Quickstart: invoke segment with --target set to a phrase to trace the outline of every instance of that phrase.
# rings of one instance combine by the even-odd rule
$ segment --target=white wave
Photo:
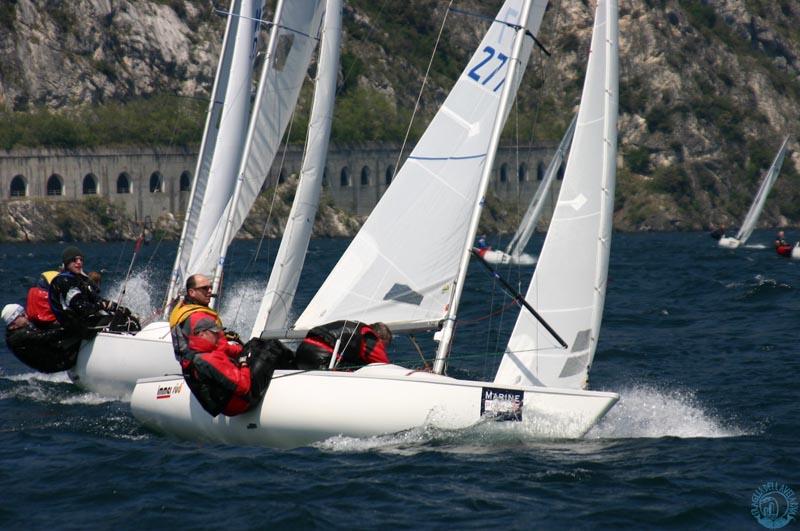
[[[113,401],[113,400],[94,393],[84,392],[74,395],[74,388],[66,372],[48,374],[36,372],[31,372],[12,375],[4,375],[5,379],[16,382],[23,382],[27,385],[17,385],[0,393],[0,399],[20,398],[37,402],[70,405],[80,404],[87,405],[97,405]],[[68,387],[50,384],[65,384],[69,384]]]
[[[224,297],[221,307],[221,318],[226,328],[238,332],[244,339],[250,333],[262,299],[266,283],[264,279],[258,280],[243,280],[225,286]]]
[[[648,438],[669,437],[692,438],[703,437],[712,438],[748,435],[747,431],[715,416],[700,404],[692,392],[676,390],[666,391],[648,387],[638,386],[618,392],[621,399],[585,437],[592,439],[619,438]]]
[[[12,375],[4,375],[4,378],[11,381],[22,381],[31,382],[35,380],[44,382],[65,383],[72,383],[65,371],[63,372],[51,373],[49,374],[37,372],[31,372]]]
[[[104,290],[108,299],[116,302],[120,300],[123,289],[126,290],[121,300],[121,304],[129,309],[136,315],[143,317],[147,316],[155,309],[154,302],[156,291],[163,291],[163,287],[159,288],[155,288],[152,284],[150,271],[146,269],[135,272],[127,281],[121,279],[113,283],[107,291]]]

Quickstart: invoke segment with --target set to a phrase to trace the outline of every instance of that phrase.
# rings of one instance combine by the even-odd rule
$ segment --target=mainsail
[[[577,118],[577,114],[571,122],[549,164],[542,180],[516,232],[509,243],[505,252],[513,257],[519,257],[523,252],[533,234],[542,213],[547,195],[557,175],[572,140]]]
[[[618,41],[617,8],[615,1],[600,0],[597,6],[590,53],[574,138],[558,200],[526,299],[569,345],[567,349],[561,348],[550,334],[525,310],[520,313],[494,381],[502,385],[539,385],[574,388],[586,387],[588,373],[596,348],[604,303],[611,235],[616,166],[618,83]]]
[[[507,118],[498,116],[501,90],[505,82],[516,33],[514,29],[522,23],[534,36],[538,31],[546,4],[545,0],[536,0],[527,21],[521,21],[523,0],[507,0],[471,60],[411,154],[353,241],[295,325],[299,328],[309,328],[320,323],[343,319],[377,321],[390,323],[439,321],[447,311],[475,204],[478,200],[480,177],[487,157],[494,121]],[[523,71],[534,41],[527,37],[519,61]],[[516,90],[520,80],[518,75],[512,82]]]
[[[788,135],[784,140],[769,169],[762,182],[760,187],[736,237],[740,244],[744,244],[752,233],[765,204],[767,197],[779,174],[783,163],[789,138]]]
[[[211,240],[211,236],[234,191],[236,172],[240,164],[247,123],[251,108],[251,83],[261,15],[265,2],[249,0],[235,0],[231,3],[221,55],[210,102],[204,134],[182,232],[166,298],[167,303],[174,297],[188,275],[198,271],[210,272],[213,266],[203,262],[200,257],[219,248]]]

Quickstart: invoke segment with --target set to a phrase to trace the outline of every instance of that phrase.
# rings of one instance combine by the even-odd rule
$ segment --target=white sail
[[[299,280],[318,207],[333,115],[333,107],[335,99],[341,37],[341,22],[342,0],[327,0],[323,24],[314,96],[307,134],[305,153],[295,196],[280,245],[252,332],[253,337],[260,335],[263,330],[269,328],[285,328],[288,324],[289,314]]]
[[[770,167],[762,182],[760,187],[736,237],[740,245],[745,243],[752,233],[765,204],[767,197],[781,170],[786,151],[788,140],[787,136],[783,142]]]
[[[522,254],[534,232],[542,213],[547,195],[557,175],[573,137],[577,116],[577,114],[571,122],[549,164],[542,180],[516,232],[509,243],[505,252],[511,256],[518,257]]]
[[[525,309],[521,311],[494,381],[504,385],[540,385],[573,388],[585,387],[597,343],[604,303],[611,236],[616,167],[618,75],[618,39],[616,0],[600,0],[597,6],[590,53],[574,138],[558,200],[526,299],[569,345],[565,350]]]
[[[201,271],[209,273],[213,269],[200,261],[199,257],[212,251],[206,248],[212,244],[210,238],[234,191],[236,173],[241,160],[242,146],[250,112],[251,82],[259,32],[259,22],[265,1],[235,0],[231,3],[221,55],[213,89],[203,138],[181,237],[166,299],[167,303],[174,297],[188,275]]]
[[[234,193],[225,215],[219,218],[213,237],[219,243],[219,252],[209,251],[205,256],[203,264],[216,264],[214,271],[214,291],[218,291],[227,248],[242,225],[265,181],[293,112],[318,39],[324,4],[323,0],[292,0],[288,3],[281,0],[277,8],[279,25],[273,27],[252,116],[245,144],[245,148]]]
[[[474,206],[478,199],[481,170],[486,162],[493,125],[498,118],[501,89],[504,84],[516,32],[509,25],[520,25],[523,0],[508,0],[504,4],[473,57],[411,154],[351,244],[297,322],[296,328],[307,328],[321,323],[342,319],[394,322],[437,321],[447,312]],[[538,31],[547,1],[537,0],[525,25],[535,35]],[[527,62],[533,42],[529,37],[520,56],[521,71]]]

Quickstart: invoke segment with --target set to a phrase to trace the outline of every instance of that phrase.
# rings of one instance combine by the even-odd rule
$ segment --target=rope
[[[453,0],[450,0],[444,14],[442,21],[429,61],[412,113],[398,156],[395,166],[396,169],[400,167],[401,162],[404,150],[413,125],[414,119],[420,104],[421,99],[425,88],[436,52],[444,29],[448,14],[451,9]]]

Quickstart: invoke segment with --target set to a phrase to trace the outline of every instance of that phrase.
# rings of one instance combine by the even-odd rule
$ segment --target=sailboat
[[[523,251],[532,236],[542,214],[547,195],[556,177],[573,137],[577,116],[573,119],[552,158],[545,173],[544,177],[532,199],[530,204],[517,230],[504,251],[485,248],[476,250],[485,261],[490,264],[533,265],[537,258]]]
[[[302,337],[310,326],[342,319],[386,322],[394,331],[434,329],[439,343],[432,372],[413,370],[392,364],[371,364],[354,371],[276,371],[262,403],[247,413],[233,417],[207,415],[181,378],[151,378],[138,381],[131,399],[132,414],[148,428],[187,439],[281,447],[302,446],[337,435],[361,437],[398,432],[423,426],[458,430],[486,420],[521,422],[528,433],[551,437],[581,437],[619,400],[616,393],[586,390],[588,371],[596,348],[604,300],[611,234],[616,158],[618,51],[617,9],[615,0],[598,1],[587,72],[573,144],[551,226],[546,238],[528,300],[555,323],[555,327],[568,341],[567,349],[556,345],[556,340],[521,316],[494,381],[464,380],[445,375],[461,293],[497,146],[512,97],[516,94],[547,4],[546,0],[507,0],[452,90],[395,179],[309,305],[284,337]],[[271,330],[263,330],[261,337],[274,336]],[[422,245],[425,252],[407,252]]]
[[[232,0],[224,43],[214,87],[190,201],[167,296],[169,303],[188,276],[195,273],[214,274],[215,294],[219,292],[225,252],[254,202],[266,178],[294,108],[315,47],[325,5],[323,0],[306,0],[280,1],[277,5],[255,100],[251,107],[251,79],[264,3],[250,0]],[[80,387],[106,396],[128,399],[138,378],[181,373],[174,355],[167,318],[168,304],[165,304],[164,319],[150,324],[136,334],[101,333],[81,346],[75,367],[69,371],[70,378]]]
[[[718,240],[718,246],[730,249],[735,249],[745,244],[752,233],[765,204],[767,197],[779,174],[783,163],[787,147],[788,139],[788,135],[784,140],[762,182],[751,206],[736,236],[734,237],[723,237]]]

